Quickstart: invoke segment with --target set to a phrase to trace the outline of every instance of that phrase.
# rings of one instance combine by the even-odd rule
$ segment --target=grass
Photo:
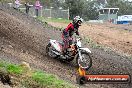
[[[72,21],[67,19],[63,19],[51,18],[39,17],[37,19],[43,22],[55,22],[66,23],[70,23]]]
[[[62,22],[66,23],[67,22],[68,24],[68,20],[70,22],[69,20],[61,19],[50,18],[38,17],[36,19],[41,22],[42,22],[45,27],[50,29],[62,31],[64,28],[53,27],[53,26],[48,24],[48,22]]]
[[[44,86],[48,85],[49,88],[71,88],[69,84],[68,84],[62,80],[60,80],[55,76],[51,74],[47,74],[40,71],[36,71],[38,72],[34,72],[32,76],[33,80],[37,81],[38,84],[42,86],[43,85]]]
[[[89,45],[90,47],[95,48],[103,48],[105,46],[100,45],[95,42],[90,38],[89,37],[85,37],[84,36],[83,41]]]
[[[22,74],[23,70],[23,68],[17,65],[11,64],[9,64],[9,66],[8,64],[6,68],[9,73],[14,74]]]
[[[2,61],[0,61],[0,72],[4,71],[2,70],[3,68],[5,73],[5,69],[7,74],[8,72],[8,74],[16,77],[17,81],[20,84],[24,87],[29,88],[75,88],[75,86],[63,80],[60,80],[57,76],[50,74],[48,74],[42,71],[32,70],[33,71],[28,71],[29,74],[30,72],[30,76],[26,75],[24,75],[25,73],[25,68],[23,67],[20,66],[22,65],[17,65],[9,63]]]
[[[12,64],[2,61],[0,61],[0,68],[5,68],[8,73],[10,74],[14,74],[19,75],[17,74],[22,74],[23,70],[23,68],[18,65]]]

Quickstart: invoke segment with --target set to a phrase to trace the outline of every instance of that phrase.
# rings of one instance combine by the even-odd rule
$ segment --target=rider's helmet
[[[76,16],[75,18],[74,16],[73,23],[74,24],[79,24],[77,25],[81,26],[81,24],[83,21],[83,20],[80,16]]]

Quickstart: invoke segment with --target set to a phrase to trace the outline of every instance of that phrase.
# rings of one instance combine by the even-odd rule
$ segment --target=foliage
[[[78,15],[82,16],[85,20],[93,19],[97,19],[98,17],[98,10],[102,8],[108,8],[106,7],[111,8],[119,8],[118,16],[119,15],[132,14],[132,6],[130,2],[126,0],[65,0],[66,2],[64,3],[64,7],[67,8],[69,7],[70,11],[70,18],[71,20],[74,16]]]
[[[132,9],[131,11],[132,7],[132,6],[130,2],[129,1],[119,0],[107,0],[108,3],[107,3],[106,7],[115,7],[119,8],[118,16],[119,15],[128,15],[132,14]]]
[[[0,0],[0,2],[4,3],[13,2],[15,0]]]
[[[75,86],[72,86],[74,85],[68,83],[64,81],[59,79],[57,76],[50,74],[48,74],[42,71],[38,71],[34,70],[28,71],[28,73],[27,74],[31,73],[30,77],[29,75],[26,75],[25,76],[24,69],[25,71],[24,67],[21,67],[21,65],[17,65],[9,63],[2,61],[0,61],[0,72],[4,72],[3,71],[5,72],[3,73],[8,72],[6,73],[15,77],[11,77],[14,78],[10,80],[16,79],[17,79],[16,82],[19,82],[19,85],[21,85],[25,88],[25,87],[28,88],[75,88]],[[13,82],[15,83],[15,80]],[[16,76],[17,75],[19,76]]]
[[[72,18],[78,15],[81,16],[84,20],[97,19],[98,17],[98,16],[99,3],[96,2],[98,1],[92,0],[66,0],[66,2],[64,4],[63,8],[68,8],[69,6],[70,14],[70,19],[74,19]]]
[[[64,7],[67,8],[69,8],[70,14],[70,19],[71,19],[77,15],[83,16],[82,15],[82,11],[84,3],[84,1],[82,0],[66,0],[65,4],[64,2]]]
[[[13,74],[21,74],[23,72],[23,68],[17,65],[8,63],[6,62],[0,61],[0,68],[5,68],[6,69],[8,73]]]
[[[96,20],[98,17],[98,10],[102,8],[119,8],[118,16],[119,15],[127,15],[125,14],[129,15],[132,14],[132,6],[131,2],[130,2],[127,0],[40,0],[41,6],[42,4],[44,8],[48,8],[53,7],[53,9],[59,9],[59,7],[62,7],[64,9],[68,9],[69,7],[70,17],[71,21],[73,18],[74,17],[77,15],[79,15],[86,20]],[[35,2],[35,0],[19,0],[24,3],[25,2],[30,2],[32,4],[36,3]],[[0,0],[0,2],[13,2],[16,0]]]
[[[98,19],[98,4],[94,1],[88,1],[86,2],[85,3],[83,9],[83,19],[88,20],[93,20]]]
[[[19,65],[9,64],[7,67],[7,71],[12,74],[21,74],[23,71],[22,67],[18,66]]]
[[[41,86],[44,85],[42,86],[47,86],[48,84],[48,87],[52,88],[72,88],[69,86],[70,85],[61,80],[58,80],[58,78],[51,74],[47,74],[42,72],[43,71],[36,71],[38,72],[34,72],[33,76],[32,74],[32,79],[35,81]],[[50,86],[51,86],[52,87],[50,87]]]

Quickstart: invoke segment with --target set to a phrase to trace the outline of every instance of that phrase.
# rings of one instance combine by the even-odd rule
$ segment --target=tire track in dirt
[[[119,51],[113,52],[115,51],[105,51],[101,49],[89,49],[92,50],[93,58],[93,65],[91,69],[90,69],[88,73],[93,74],[130,74],[132,77],[132,69],[131,64],[132,66],[132,60],[129,58],[125,56],[120,54],[120,53],[117,52]],[[130,84],[125,85],[121,84],[109,84],[109,86],[113,88],[113,87],[118,88],[118,87],[121,88],[131,88],[132,84],[128,85]],[[48,22],[52,25],[56,27],[60,26],[60,28],[64,27],[65,26],[66,28],[66,24],[62,23],[59,24],[59,23]],[[80,33],[83,33],[84,31],[84,34],[83,35],[81,34],[82,36],[84,35],[84,36],[87,35],[87,32],[80,29],[81,32]],[[94,34],[97,39],[103,35],[98,36],[98,35],[95,34],[97,33]],[[130,46],[125,46],[125,47],[129,48],[128,53],[130,49],[130,51],[132,50],[128,47],[132,47]],[[105,38],[107,41],[107,36],[103,36],[102,39]],[[116,45],[118,46],[120,44],[122,44],[122,40],[121,42],[117,41],[118,42],[120,43]],[[98,40],[98,42],[102,42],[104,40],[100,41],[102,40]],[[111,39],[111,37],[108,37],[108,39]],[[105,86],[106,88],[106,85],[103,85],[103,87]],[[125,31],[123,30],[118,30],[121,31]],[[112,29],[111,31],[113,31]],[[90,33],[89,31],[88,33]],[[96,37],[97,36],[99,37]]]
[[[29,63],[34,67],[48,72],[49,73],[51,73],[57,75],[62,78],[62,79],[72,81],[70,82],[75,83],[75,74],[72,74],[76,72],[76,71],[75,67],[69,64],[62,63],[59,61],[54,59],[48,58],[44,56],[45,48],[45,47],[48,42],[48,38],[45,36],[49,36],[55,32],[55,31],[50,30],[46,29],[43,29],[43,26],[39,24],[38,25],[36,21],[36,24],[32,22],[32,23],[27,25],[25,21],[25,20],[21,19],[21,16],[18,15],[20,14],[16,12],[17,16],[16,17],[7,13],[6,11],[0,11],[0,16],[1,14],[0,21],[0,30],[1,38],[3,38],[3,42],[2,40],[0,41],[4,43],[0,45],[4,48],[1,51],[1,58],[8,61],[12,62],[19,63],[22,61],[25,61]],[[58,34],[58,30],[56,34],[50,37],[55,37],[59,36]],[[11,13],[10,10],[9,13]],[[30,25],[32,26],[27,26]],[[94,86],[93,84],[92,86]]]
[[[82,36],[89,37],[94,41],[102,45],[104,45],[110,47],[115,50],[119,52],[129,54],[127,55],[132,54],[132,31],[124,30],[126,29],[124,27],[121,27],[124,25],[116,25],[108,23],[100,24],[99,24],[83,23],[81,27],[79,29],[81,35],[82,33]],[[53,25],[53,26],[62,28],[62,27],[64,28],[68,25],[64,23],[49,22],[49,24]],[[125,26],[127,30],[128,28],[130,30],[132,27],[131,25],[125,25]]]

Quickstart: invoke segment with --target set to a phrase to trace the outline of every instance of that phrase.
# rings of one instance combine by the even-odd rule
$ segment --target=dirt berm
[[[51,26],[46,24],[47,23],[43,24],[34,18],[31,17],[23,13],[17,11],[11,8],[4,7],[0,6],[0,58],[4,60],[9,61],[13,63],[20,63],[21,61],[25,61],[29,63],[34,68],[40,69],[53,74],[57,75],[61,78],[68,81],[73,82],[71,83],[76,84],[76,75],[77,69],[74,64],[75,63],[63,63],[59,61],[45,56],[45,47],[48,42],[48,39],[51,38],[59,40],[60,38],[60,33],[62,33]],[[113,52],[105,51],[101,49],[92,49],[91,47],[93,61],[93,65],[91,69],[90,69],[88,73],[91,74],[130,74],[132,77],[132,60],[126,57],[120,55]],[[88,84],[79,87],[94,88],[132,88],[132,84]]]

